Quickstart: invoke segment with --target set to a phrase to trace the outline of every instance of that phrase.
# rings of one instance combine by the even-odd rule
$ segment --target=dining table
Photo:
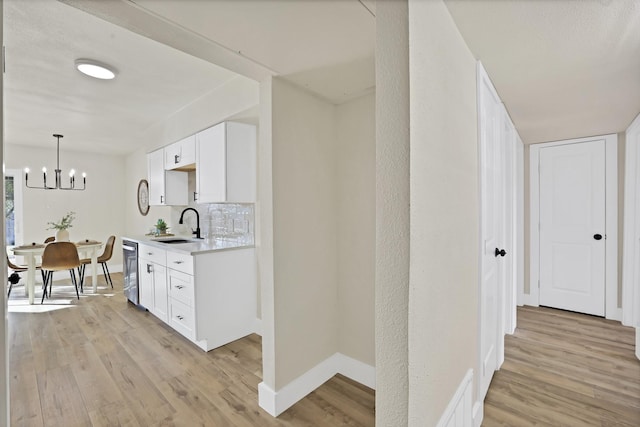
[[[37,258],[41,257],[47,244],[41,244],[31,243],[33,244],[13,247],[11,249],[14,255],[20,256],[24,257],[28,268],[26,285],[28,296],[29,304],[34,304],[35,280],[37,262]],[[98,252],[104,243],[94,240],[86,239],[74,243],[76,246],[81,259],[86,258],[91,258],[91,271],[92,289],[95,294],[97,291],[97,262]]]

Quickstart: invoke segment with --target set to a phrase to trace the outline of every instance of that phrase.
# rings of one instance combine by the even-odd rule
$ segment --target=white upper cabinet
[[[188,205],[188,179],[187,172],[165,170],[165,161],[164,149],[160,149],[147,154],[148,167],[149,201],[149,205]]]
[[[233,122],[224,122],[196,134],[196,203],[217,203],[221,202],[254,203],[256,198],[256,127],[248,124]]]
[[[163,148],[164,150],[164,170],[171,170],[180,169],[187,170],[192,170],[196,162],[196,138],[194,134]]]

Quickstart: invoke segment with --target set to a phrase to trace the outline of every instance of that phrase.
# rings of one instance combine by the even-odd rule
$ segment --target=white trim
[[[622,323],[627,326],[640,326],[640,284],[637,278],[640,265],[640,239],[638,225],[636,218],[639,212],[640,198],[635,196],[640,187],[640,113],[626,130],[625,173],[624,214],[623,260],[622,283],[623,287],[622,310]]]
[[[516,178],[516,196],[515,200],[516,206],[516,239],[515,243],[517,248],[515,277],[517,293],[516,304],[520,306],[524,305],[524,252],[525,245],[524,242],[524,145],[516,130],[516,148],[515,152]]]
[[[375,367],[340,353],[336,353],[338,368],[337,373],[341,374],[357,382],[375,390],[376,386],[376,380]]]
[[[605,140],[605,159],[606,169],[605,173],[606,189],[605,193],[606,219],[606,236],[605,245],[606,249],[605,264],[605,318],[613,320],[620,320],[620,311],[617,306],[618,285],[617,276],[617,245],[618,239],[617,226],[617,207],[618,184],[617,161],[617,134],[605,135],[558,141],[530,145],[530,294],[527,300],[537,306],[539,302],[539,291],[538,287],[539,275],[539,199],[540,195],[539,188],[539,152],[542,148],[600,140]]]
[[[503,208],[505,217],[504,246],[508,252],[507,256],[504,260],[503,266],[507,274],[503,274],[503,287],[504,297],[503,301],[504,315],[503,330],[504,334],[514,334],[516,326],[518,291],[518,260],[521,254],[518,242],[518,228],[520,211],[518,209],[518,196],[522,191],[518,185],[518,163],[517,159],[519,136],[503,103],[502,105],[503,115],[503,142],[504,190]],[[500,366],[504,360],[504,349],[502,350],[503,357],[499,364]]]
[[[618,156],[617,152],[618,144],[617,135],[609,135],[606,139],[606,161],[605,165],[606,169],[606,203],[605,207],[606,225],[606,232],[605,247],[606,252],[605,271],[606,276],[605,295],[605,316],[607,319],[620,321],[622,318],[621,311],[618,307]]]
[[[473,423],[472,390],[473,370],[469,369],[461,382],[436,426],[437,427],[472,427]]]
[[[530,210],[530,233],[529,240],[530,248],[529,252],[530,266],[529,294],[524,294],[523,303],[530,306],[539,306],[539,256],[540,252],[539,231],[539,209],[537,208],[539,201],[539,147],[530,144],[530,163],[529,168],[530,182],[530,198],[529,202]]]
[[[338,373],[371,388],[375,388],[375,368],[371,366],[339,353],[335,353],[276,392],[262,381],[258,386],[258,394],[259,406],[271,415],[276,417],[323,384]]]
[[[484,413],[483,408],[484,410],[484,403],[481,401],[476,401],[473,408],[473,426],[476,427],[481,427],[483,419]]]

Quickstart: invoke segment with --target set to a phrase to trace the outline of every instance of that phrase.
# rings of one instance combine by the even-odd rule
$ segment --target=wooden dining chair
[[[97,262],[101,264],[106,282],[113,288],[113,285],[107,263],[112,257],[113,249],[115,242],[115,236],[109,236],[105,245],[103,253],[97,257]],[[85,258],[80,260],[81,265],[80,272],[80,276],[81,290],[83,286],[85,274],[85,269],[87,264],[91,264],[91,258]]]
[[[45,245],[47,243],[49,243],[55,241],[55,236],[50,236],[48,237],[44,240]]]
[[[52,291],[53,276],[53,272],[57,271],[68,270],[70,271],[71,278],[76,290],[77,297],[79,300],[78,283],[75,272],[75,269],[80,267],[80,262],[76,246],[70,242],[51,242],[45,248],[42,257],[42,263],[41,267],[45,274],[45,278],[44,289],[41,304],[42,304],[46,295],[50,296]],[[49,285],[49,291],[47,291],[47,285]]]

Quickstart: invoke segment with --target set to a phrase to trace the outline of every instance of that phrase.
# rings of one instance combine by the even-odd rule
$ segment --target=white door
[[[605,146],[604,139],[586,142],[542,148],[539,156],[540,208],[540,305],[558,308],[601,316],[605,314]]]
[[[503,198],[502,155],[501,145],[502,137],[502,105],[486,74],[479,68],[479,127],[481,159],[480,171],[481,189],[481,246],[479,328],[480,339],[479,382],[480,401],[484,399],[495,371],[499,366],[499,360],[503,357],[500,342],[504,338],[500,326],[502,320],[501,279],[500,261],[503,257],[495,254],[502,249]]]

